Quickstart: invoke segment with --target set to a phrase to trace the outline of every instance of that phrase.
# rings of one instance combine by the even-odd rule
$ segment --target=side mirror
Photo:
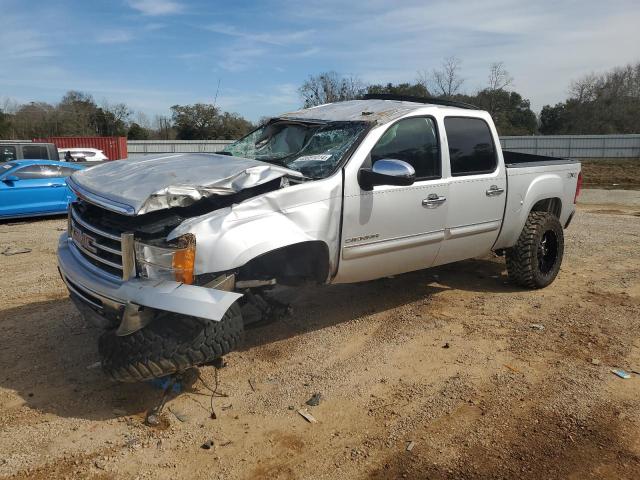
[[[405,161],[393,159],[382,159],[377,161],[373,164],[373,168],[363,168],[358,171],[358,180],[361,187],[365,190],[372,190],[375,185],[383,185],[408,186],[413,184],[415,180],[415,171],[413,167]]]
[[[2,181],[5,183],[13,183],[20,180],[16,175],[9,175],[2,179]]]

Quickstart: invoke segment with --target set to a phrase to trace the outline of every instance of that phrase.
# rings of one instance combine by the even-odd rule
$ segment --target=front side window
[[[46,146],[38,145],[23,145],[22,150],[24,159],[48,159],[48,151]]]
[[[488,125],[484,120],[475,118],[447,117],[444,122],[448,143],[452,176],[457,176],[491,173],[497,168],[497,158],[492,135]]]
[[[1,146],[0,144],[0,162],[5,162],[15,160],[17,159],[16,150],[17,149],[13,146]]]
[[[43,179],[48,178],[59,177],[60,175],[59,167],[55,166],[43,165],[31,165],[18,169],[14,174],[20,179],[26,180],[27,179]]]
[[[383,159],[393,159],[405,161],[413,167],[416,173],[416,180],[441,178],[441,163],[439,146],[435,123],[433,119],[426,117],[416,117],[401,120],[394,124],[385,132],[371,151],[371,158],[372,166],[377,161]]]
[[[221,153],[280,165],[300,172],[307,177],[315,179],[324,178],[330,175],[335,170],[349,150],[367,128],[366,124],[362,122],[335,122],[316,124],[286,121],[275,121],[261,127],[234,143],[225,147]]]

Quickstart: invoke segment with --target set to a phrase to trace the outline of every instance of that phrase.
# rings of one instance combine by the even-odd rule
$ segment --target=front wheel
[[[103,370],[115,380],[123,382],[138,382],[162,377],[210,362],[236,349],[242,340],[244,329],[242,315],[237,301],[228,310],[220,321],[215,321],[174,314],[168,314],[156,319],[144,328],[126,336],[117,336],[114,329],[104,332],[98,341]]]
[[[506,261],[509,278],[515,283],[524,287],[534,289],[546,287],[553,282],[559,271],[562,261],[564,249],[564,237],[562,227],[557,217],[547,212],[539,212],[535,211],[530,213],[528,218],[515,246],[506,250]]]

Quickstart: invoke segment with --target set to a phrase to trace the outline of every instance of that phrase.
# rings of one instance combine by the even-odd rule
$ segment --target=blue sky
[[[152,118],[156,114],[168,114],[170,105],[200,102],[212,103],[220,80],[218,103],[225,110],[236,112],[253,120],[301,106],[296,89],[308,75],[330,70],[353,75],[368,83],[415,81],[417,71],[436,68],[444,57],[455,55],[462,60],[463,89],[470,92],[485,85],[490,62],[502,61],[515,80],[514,88],[530,99],[535,110],[565,98],[570,79],[640,60],[640,3],[636,0],[584,1],[522,0],[470,0],[404,1],[284,0],[212,2],[183,0],[20,0],[0,0],[0,60],[0,101],[9,98],[21,102],[41,100],[55,102],[70,88],[90,92],[98,102],[123,102]]]

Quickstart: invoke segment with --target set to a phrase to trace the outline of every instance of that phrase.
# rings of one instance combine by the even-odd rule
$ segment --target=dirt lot
[[[581,160],[582,170],[584,177],[584,184],[590,186],[596,186],[604,188],[612,188],[616,189],[627,188],[637,189],[640,188],[640,158],[633,158],[631,159],[587,159]]]
[[[64,219],[0,224],[0,247],[31,247],[31,253],[0,257],[0,328],[0,476],[23,478],[225,478],[377,478],[482,479],[497,478],[640,479],[640,375],[624,381],[610,373],[612,366],[640,371],[640,191],[586,191],[567,238],[565,262],[556,282],[543,291],[524,291],[507,283],[502,259],[480,259],[363,284],[284,291],[279,296],[292,302],[294,314],[275,323],[249,330],[243,350],[227,356],[228,366],[219,371],[219,391],[229,395],[212,399],[218,419],[210,419],[210,392],[199,382],[169,402],[163,429],[144,426],[145,411],[159,399],[160,391],[148,385],[116,385],[92,365],[98,360],[96,344],[99,332],[86,326],[68,300],[55,268],[55,240],[65,226]],[[308,408],[319,423],[309,424],[296,412],[314,392],[322,392],[321,405]],[[214,367],[201,369],[204,382],[214,385]],[[216,445],[208,451],[200,446],[209,439]]]

